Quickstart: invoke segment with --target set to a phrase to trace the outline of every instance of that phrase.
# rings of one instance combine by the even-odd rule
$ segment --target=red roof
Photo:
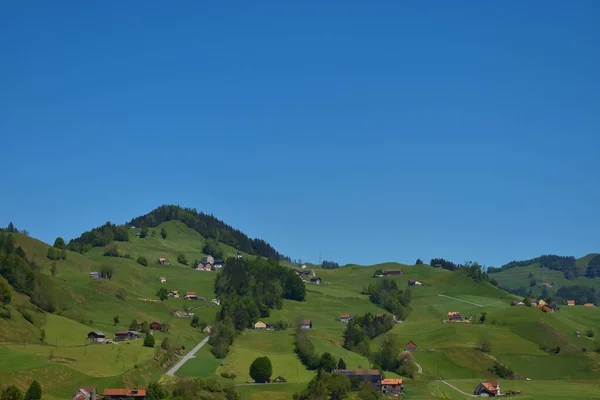
[[[299,323],[299,325],[311,325],[311,321],[309,320],[300,320]]]
[[[575,300],[569,300],[567,301],[568,305],[575,305]]]
[[[407,348],[411,348],[416,349],[417,347],[417,346],[413,341],[409,341],[406,345],[405,347]]]
[[[403,381],[402,379],[391,379],[387,378],[389,379],[383,379],[381,382],[382,385],[400,385],[404,382]]]
[[[103,395],[104,396],[114,396],[137,397],[145,397],[147,393],[146,394],[146,390],[123,389],[105,389]]]
[[[492,392],[497,393],[498,391],[499,382],[495,380],[489,380],[485,382],[482,382],[482,384],[488,391]]]
[[[346,319],[346,318],[350,318],[350,315],[348,314],[343,314],[342,313],[341,318]]]
[[[186,292],[186,296],[190,296],[195,295],[197,296],[197,292]]]

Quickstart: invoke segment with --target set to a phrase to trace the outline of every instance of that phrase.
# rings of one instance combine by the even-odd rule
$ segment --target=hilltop
[[[211,378],[222,384],[234,384],[244,399],[287,398],[304,389],[317,371],[302,363],[296,353],[296,327],[300,320],[310,320],[313,327],[305,332],[316,354],[330,353],[335,360],[343,359],[349,369],[370,366],[375,359],[385,363],[387,377],[404,377],[406,398],[465,398],[441,379],[466,392],[472,392],[478,380],[498,379],[497,365],[512,371],[512,377],[529,378],[533,381],[502,379],[503,388],[523,391],[522,399],[543,398],[588,398],[600,395],[594,382],[600,379],[599,343],[594,337],[574,336],[574,332],[596,331],[600,325],[599,308],[564,307],[553,313],[544,313],[535,308],[511,306],[521,298],[495,287],[485,275],[476,273],[477,265],[453,270],[421,265],[389,263],[369,266],[350,265],[334,269],[306,268],[321,280],[306,284],[302,299],[283,298],[268,311],[260,307],[256,319],[288,329],[276,330],[241,329],[222,360],[215,357],[214,341],[204,346],[175,373],[179,377]],[[79,386],[118,387],[146,387],[150,381],[173,382],[173,378],[166,376],[167,366],[180,357],[172,350],[159,349],[165,338],[183,355],[208,335],[200,329],[190,326],[190,319],[172,315],[191,306],[201,325],[220,326],[219,315],[227,312],[224,308],[243,307],[228,301],[227,289],[236,285],[244,292],[249,280],[217,281],[217,273],[192,270],[193,261],[204,257],[207,243],[221,251],[224,259],[236,259],[238,249],[216,239],[222,236],[205,236],[188,223],[175,219],[150,224],[136,218],[125,226],[115,226],[128,240],[116,240],[112,226],[97,238],[114,236],[79,253],[66,244],[64,258],[48,259],[55,247],[14,231],[15,248],[21,247],[33,274],[33,288],[48,287],[47,303],[40,303],[39,293],[25,293],[1,278],[13,291],[12,302],[3,308],[11,317],[0,319],[0,373],[7,383],[14,383],[25,389],[34,375],[44,388],[44,399],[68,399]],[[366,314],[390,314],[390,309],[401,318],[389,331],[379,332],[352,351],[344,347],[347,324],[340,321],[341,314],[350,314],[355,321]],[[168,332],[155,331],[156,348],[145,347],[140,343],[101,345],[88,343],[87,333],[98,330],[111,337],[118,331],[128,330],[131,320],[168,324]],[[249,366],[255,358],[268,355],[273,365],[273,377],[283,375],[288,383],[275,385],[247,385]],[[403,370],[388,366],[410,340],[419,347],[412,354],[418,368]],[[159,302],[156,294],[160,288],[196,293],[209,301],[194,301],[172,298]],[[258,254],[241,253],[244,261],[254,266],[256,280],[263,270],[276,268],[277,262],[266,261]],[[371,294],[382,282],[400,292],[401,305]],[[90,279],[90,273],[109,266],[114,270],[110,279]],[[468,322],[448,322],[448,312],[459,312]],[[502,284],[501,275],[527,267],[515,267],[491,274]],[[383,278],[374,277],[384,270],[403,271]],[[278,294],[276,284],[256,293]],[[212,303],[217,285],[223,305]],[[170,259],[170,265],[159,265],[158,258]],[[147,259],[147,267],[138,263],[139,256]],[[238,268],[244,264],[226,264],[224,268]],[[384,352],[392,355],[392,360],[381,360]],[[182,254],[189,265],[176,261]],[[409,286],[409,282],[418,281],[422,286]],[[229,280],[241,275],[232,271]],[[281,259],[285,268],[295,268]],[[277,303],[277,298],[263,300]],[[45,311],[40,306],[53,305]]]

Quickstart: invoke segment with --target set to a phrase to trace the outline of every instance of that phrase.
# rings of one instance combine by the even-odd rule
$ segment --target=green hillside
[[[413,266],[388,263],[372,266],[348,266],[334,270],[314,269],[323,282],[319,285],[308,283],[305,301],[284,300],[282,309],[273,309],[264,320],[269,323],[285,322],[295,327],[300,319],[310,319],[314,327],[307,332],[318,354],[330,352],[336,360],[342,357],[349,368],[371,366],[369,358],[343,348],[345,324],[339,321],[340,314],[350,313],[355,318],[369,312],[375,314],[388,312],[370,301],[367,295],[361,294],[366,286],[381,280],[373,277],[375,270],[402,268],[405,275],[388,276],[405,290],[409,279],[421,281],[425,286],[411,287],[412,297],[404,322],[394,325],[390,331],[370,340],[370,351],[376,353],[385,340],[393,340],[395,351],[399,352],[409,340],[419,347],[412,355],[423,371],[410,378],[405,376],[405,397],[418,399],[466,397],[440,380],[444,380],[470,394],[478,381],[498,377],[489,370],[497,362],[507,366],[518,376],[533,381],[501,379],[505,387],[522,391],[521,398],[590,398],[599,396],[600,358],[596,351],[600,346],[596,338],[576,337],[573,332],[592,330],[600,336],[600,309],[580,306],[564,307],[550,315],[533,308],[510,306],[513,300],[520,299],[489,284],[475,281],[460,271],[450,271],[425,265]],[[196,302],[170,298],[163,302],[157,301],[156,292],[162,287],[180,292],[193,291],[204,297],[214,298],[215,272],[200,272],[176,262],[178,255],[185,254],[189,261],[201,258],[205,237],[181,221],[166,221],[153,228],[158,232],[164,228],[168,234],[165,239],[158,235],[140,238],[135,235],[140,229],[131,230],[129,242],[110,242],[106,246],[93,248],[84,254],[68,251],[66,260],[57,260],[57,274],[52,276],[47,243],[15,233],[16,242],[57,289],[57,310],[53,313],[42,312],[26,295],[15,292],[9,307],[11,318],[0,318],[0,375],[5,383],[14,383],[25,390],[34,376],[43,386],[46,399],[67,399],[80,385],[96,385],[102,389],[108,387],[145,387],[151,380],[172,381],[165,373],[166,353],[158,348],[164,338],[189,350],[207,335],[190,326],[190,319],[173,317],[172,312],[188,306],[201,307],[193,310],[203,321],[213,324],[218,307],[210,302]],[[213,378],[219,382],[235,384],[243,399],[281,398],[287,399],[304,388],[317,372],[306,369],[294,352],[294,328],[280,331],[243,330],[238,335],[224,360],[215,359],[208,343],[177,372],[178,376]],[[170,325],[169,332],[156,332],[157,345],[154,349],[142,346],[141,342],[104,345],[88,343],[86,334],[92,330],[105,332],[110,338],[117,331],[127,330],[132,319],[140,321],[160,321]],[[255,358],[266,355],[272,360],[274,376],[283,375],[289,383],[276,385],[245,385],[249,380],[249,366]],[[104,265],[114,266],[113,279],[90,279],[89,273],[100,269]],[[444,322],[450,310],[474,318],[472,323]],[[102,253],[115,244],[132,258],[107,257]],[[238,250],[220,243],[225,256],[234,256]],[[494,274],[500,283],[502,274],[530,267],[516,267]],[[149,264],[146,268],[135,262],[139,255],[147,257]],[[484,354],[479,348],[483,338],[489,343],[490,351]],[[159,256],[171,260],[171,266],[158,265]],[[487,313],[485,323],[478,323],[482,312]],[[236,374],[233,379],[224,378],[221,374]],[[119,315],[119,324],[115,327],[113,317]],[[157,280],[161,276],[168,280],[164,285]],[[549,351],[560,346],[558,354]]]

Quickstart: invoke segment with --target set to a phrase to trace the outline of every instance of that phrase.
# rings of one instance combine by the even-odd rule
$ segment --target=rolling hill
[[[516,376],[533,380],[502,380],[505,389],[520,390],[522,399],[592,398],[600,396],[600,355],[595,351],[600,345],[595,338],[574,336],[575,331],[600,333],[600,309],[580,306],[567,307],[549,315],[534,308],[511,306],[512,301],[521,299],[488,283],[475,281],[460,271],[450,271],[425,265],[388,263],[371,266],[351,265],[332,270],[314,269],[322,284],[307,284],[305,301],[284,300],[281,309],[274,309],[263,320],[269,323],[284,322],[294,326],[302,319],[311,319],[313,326],[308,335],[317,353],[330,352],[336,360],[342,357],[349,368],[371,365],[369,358],[343,348],[345,324],[339,321],[341,314],[348,313],[355,317],[368,313],[388,313],[362,293],[366,285],[378,282],[373,273],[379,269],[403,269],[404,275],[389,276],[402,290],[407,287],[409,279],[422,281],[425,286],[411,287],[412,297],[405,319],[385,334],[373,338],[368,345],[375,353],[385,341],[393,341],[395,350],[400,352],[408,341],[414,341],[419,349],[412,353],[422,372],[411,378],[405,377],[405,397],[413,399],[462,399],[467,397],[446,384],[443,380],[468,393],[482,380],[497,377],[489,369],[497,362],[511,369]],[[175,261],[183,253],[189,261],[203,257],[202,249],[208,238],[181,220],[171,219],[152,226],[150,230],[166,230],[166,238],[150,234],[146,238],[136,237],[143,224],[129,230],[129,241],[110,241],[101,246],[92,247],[83,254],[68,250],[66,260],[56,260],[56,275],[51,272],[52,261],[47,258],[49,245],[18,233],[11,234],[42,275],[56,287],[56,312],[43,312],[27,295],[13,291],[12,303],[6,307],[12,318],[0,318],[0,375],[5,383],[14,383],[25,389],[33,377],[39,380],[48,400],[69,398],[80,385],[96,385],[102,389],[108,387],[144,387],[152,380],[171,381],[163,367],[171,361],[158,345],[167,337],[171,343],[190,349],[207,335],[199,329],[190,327],[190,319],[174,317],[172,313],[194,303],[194,313],[209,324],[214,322],[218,307],[207,301],[193,302],[170,298],[164,302],[157,301],[156,293],[162,287],[180,292],[193,291],[204,297],[213,298],[216,273],[196,271]],[[177,372],[177,376],[211,378],[218,382],[234,384],[244,399],[276,398],[287,399],[304,388],[316,374],[301,363],[294,351],[294,329],[276,331],[244,330],[238,334],[227,356],[221,361],[212,356],[210,345],[206,345]],[[127,330],[131,320],[168,323],[169,332],[156,332],[157,347],[153,349],[136,342],[107,345],[91,344],[86,340],[88,331],[102,331],[111,337],[117,331]],[[267,355],[273,363],[273,376],[283,375],[289,383],[273,385],[247,385],[249,366],[255,358]],[[90,279],[89,273],[108,265],[115,269],[112,279]],[[473,323],[443,322],[450,310],[473,317]],[[115,245],[131,258],[104,256],[105,251]],[[238,249],[221,242],[219,246],[226,256],[235,256]],[[531,267],[509,268],[493,275],[502,283],[501,275]],[[485,353],[478,349],[483,338],[488,341],[491,350]],[[150,263],[146,268],[135,261],[140,256],[146,257]],[[160,265],[156,260],[160,257],[168,258],[172,265]],[[482,312],[487,313],[484,323],[478,323]],[[158,282],[160,276],[167,278],[165,285]],[[257,257],[244,252],[244,259]]]

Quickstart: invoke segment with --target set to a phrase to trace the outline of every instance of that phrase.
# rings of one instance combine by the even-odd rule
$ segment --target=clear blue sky
[[[417,258],[443,257],[458,262],[472,259],[491,266],[548,253],[579,256],[600,250],[600,23],[600,1],[431,2],[282,2],[114,2],[50,1],[4,3],[0,16],[0,149],[3,167],[0,201],[0,225],[12,222],[50,243],[58,234],[69,239],[108,220],[121,224],[164,203],[193,207],[214,215],[253,237],[264,238],[283,254],[315,262],[321,257],[341,263],[412,262]]]

